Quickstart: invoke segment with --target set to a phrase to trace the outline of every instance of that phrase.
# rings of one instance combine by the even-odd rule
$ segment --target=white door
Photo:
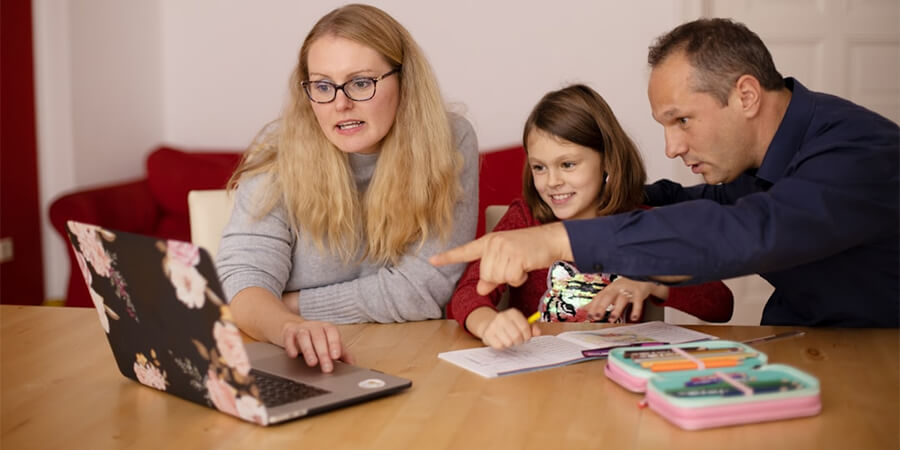
[[[743,23],[760,36],[772,53],[776,66],[782,75],[795,77],[809,89],[834,94],[864,106],[896,122],[900,122],[900,0],[685,0],[682,8],[685,22],[700,17],[727,17]],[[759,324],[762,309],[773,288],[758,275],[725,280],[735,295],[735,314],[730,324]],[[679,323],[703,323],[691,316],[666,307],[666,321]]]

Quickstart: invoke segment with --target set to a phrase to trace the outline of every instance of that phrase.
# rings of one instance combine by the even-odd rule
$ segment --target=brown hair
[[[523,145],[528,152],[528,137],[533,130],[539,129],[553,136],[594,150],[601,155],[602,170],[609,176],[599,194],[598,216],[620,213],[636,209],[644,200],[643,190],[646,174],[641,157],[635,145],[622,128],[609,106],[599,94],[585,85],[577,84],[546,94],[535,106],[525,123],[523,135]],[[535,187],[531,168],[527,163],[523,172],[523,196],[538,221],[545,223],[557,220],[549,206],[542,200]]]
[[[290,98],[279,120],[260,133],[229,183],[232,189],[244,175],[266,174],[268,182],[260,200],[260,215],[267,213],[279,202],[284,204],[292,231],[312,238],[320,250],[328,249],[347,262],[356,257],[361,244],[365,246],[365,258],[381,264],[396,263],[411,250],[410,246],[433,236],[447,237],[453,225],[453,211],[462,191],[458,178],[463,162],[453,140],[449,117],[432,70],[423,53],[405,28],[384,11],[368,5],[351,4],[335,9],[320,19],[305,38],[290,83]],[[400,100],[392,128],[382,140],[376,168],[366,192],[359,196],[346,155],[332,144],[322,131],[301,85],[308,77],[307,59],[310,46],[323,36],[336,36],[360,43],[377,51],[392,67],[399,68]]]
[[[769,90],[779,90],[785,87],[782,75],[776,70],[771,54],[758,35],[742,24],[729,19],[717,18],[704,18],[680,25],[669,32],[657,38],[649,49],[648,62],[652,69],[663,62],[668,56],[683,51],[694,70],[692,87],[695,91],[708,93],[714,96],[723,106],[727,105],[729,95],[738,78],[746,74],[755,77],[763,88]]]

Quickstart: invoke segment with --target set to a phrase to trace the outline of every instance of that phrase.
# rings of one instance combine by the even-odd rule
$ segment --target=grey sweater
[[[417,254],[407,254],[394,266],[375,265],[367,261],[346,264],[336,255],[320,252],[311,240],[304,237],[301,229],[299,241],[290,228],[283,205],[279,205],[258,221],[253,216],[255,191],[264,176],[258,176],[242,181],[236,191],[233,213],[220,242],[216,263],[226,296],[230,300],[243,289],[254,286],[267,289],[280,298],[284,292],[299,291],[300,314],[305,318],[335,323],[398,322],[440,318],[465,267],[461,264],[435,268],[427,260],[430,256],[472,240],[475,234],[478,202],[478,154],[476,137],[470,123],[459,116],[451,115],[454,140],[464,159],[464,167],[459,180],[464,191],[455,209],[451,234],[443,246],[438,236],[427,240]],[[378,155],[349,154],[353,174],[361,193],[366,189],[375,169]]]

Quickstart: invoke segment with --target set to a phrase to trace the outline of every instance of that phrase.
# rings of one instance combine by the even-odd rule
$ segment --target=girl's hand
[[[333,324],[326,322],[303,320],[298,321],[292,320],[284,323],[282,327],[282,343],[286,352],[292,359],[302,354],[307,365],[312,367],[318,364],[323,372],[327,373],[332,371],[334,367],[334,360],[342,360],[348,362],[353,362],[342,346],[340,333]]]
[[[663,300],[667,295],[667,288],[652,282],[640,282],[620,276],[597,294],[591,302],[586,307],[588,320],[600,320],[605,316],[608,307],[612,304],[613,308],[609,314],[608,321],[612,323],[619,319],[628,305],[632,304],[630,319],[633,323],[641,318],[644,301],[651,295],[661,294]]]
[[[540,335],[540,330],[536,324],[529,324],[523,314],[518,309],[510,308],[496,314],[496,315],[487,325],[481,334],[482,340],[486,345],[496,349],[501,349],[524,343],[533,337]]]

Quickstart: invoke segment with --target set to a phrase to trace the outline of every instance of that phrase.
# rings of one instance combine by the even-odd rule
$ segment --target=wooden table
[[[28,306],[0,306],[0,449],[57,448],[267,448],[343,449],[372,448],[409,449],[555,449],[559,448],[654,449],[741,449],[898,448],[900,416],[898,361],[898,329],[806,329],[806,336],[757,345],[774,362],[791,364],[820,378],[824,411],[816,417],[698,431],[684,431],[668,423],[651,410],[637,408],[640,397],[605,379],[602,360],[488,380],[436,358],[439,352],[480,345],[453,322],[439,320],[404,324],[340,326],[341,332],[358,364],[413,379],[412,389],[393,396],[272,427],[260,427],[144,387],[120,375],[93,309]],[[692,328],[728,339],[740,340],[785,331],[788,327],[696,326]],[[596,327],[590,324],[543,324],[545,333]]]

